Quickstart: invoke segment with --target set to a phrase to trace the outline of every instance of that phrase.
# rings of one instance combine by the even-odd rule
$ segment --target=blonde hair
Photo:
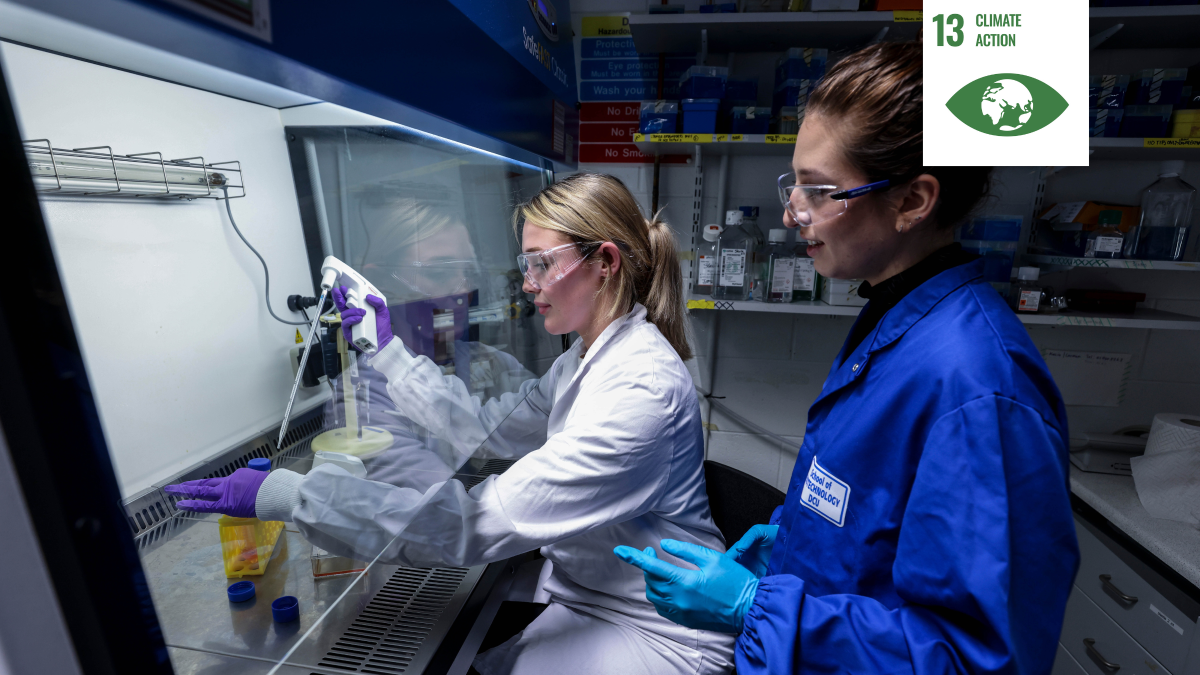
[[[601,295],[611,287],[611,303],[604,311],[606,320],[628,313],[638,301],[647,308],[647,320],[654,324],[684,361],[693,357],[685,335],[681,272],[677,259],[675,238],[669,227],[656,216],[647,220],[634,196],[619,179],[605,174],[582,173],[570,176],[544,189],[527,202],[518,206],[514,213],[514,229],[518,229],[524,219],[537,226],[562,233],[577,243],[614,242],[620,251],[623,262],[616,274],[606,277],[597,295]]]

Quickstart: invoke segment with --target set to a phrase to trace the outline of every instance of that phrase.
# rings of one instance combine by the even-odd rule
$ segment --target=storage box
[[[1122,233],[1127,232],[1140,221],[1140,207],[1111,204],[1091,201],[1085,202],[1070,202],[1056,204],[1045,210],[1039,217],[1053,224],[1055,228],[1065,231],[1075,228],[1059,227],[1060,225],[1074,223],[1082,225],[1078,229],[1084,231],[1091,231],[1097,229],[1099,213],[1106,210],[1115,210],[1121,212],[1121,221],[1118,227]]]
[[[1120,130],[1120,136],[1127,137],[1162,138],[1166,137],[1170,129],[1170,120],[1173,110],[1172,105],[1136,105],[1125,108]]]
[[[984,281],[991,283],[1008,284],[1011,278],[1011,272],[1015,262],[1015,256],[1019,245],[1018,241],[993,241],[967,240],[963,239],[961,244],[964,251],[978,255],[984,260]]]
[[[659,100],[655,101],[645,101],[641,102],[639,131],[644,134],[671,133],[676,133],[678,122],[679,105],[677,101]]]
[[[271,558],[276,543],[284,527],[284,523],[280,521],[262,521],[255,518],[237,518],[222,516],[218,521],[224,568],[227,578],[263,575]]]
[[[777,88],[781,83],[794,79],[804,79],[815,81],[823,77],[828,59],[828,50],[821,48],[791,48],[776,61],[775,84]]]
[[[1178,110],[1173,113],[1171,127],[1171,138],[1191,138],[1200,137],[1200,110]]]
[[[1140,105],[1177,105],[1183,101],[1183,90],[1187,77],[1187,68],[1162,68],[1160,69],[1144,69],[1135,74],[1137,85],[1136,103]]]
[[[977,240],[1007,242],[1019,242],[1023,220],[1022,216],[1008,215],[991,215],[970,220],[961,227],[960,234],[961,240]]]
[[[722,99],[725,95],[725,87],[729,68],[708,66],[691,66],[680,79],[681,85],[681,98],[690,99]]]
[[[720,100],[715,98],[705,99],[683,99],[681,103],[682,109],[682,118],[681,133],[715,133],[717,116]]]
[[[822,277],[821,300],[827,304],[838,306],[865,306],[867,302],[866,298],[860,297],[857,292],[863,280],[841,280]]]
[[[764,134],[768,133],[770,118],[770,108],[755,106],[736,106],[732,108],[730,130],[734,134]]]
[[[808,97],[812,88],[812,81],[805,79],[791,79],[780,83],[777,87],[773,97],[772,108],[777,110],[783,107],[795,107],[806,106]]]
[[[1103,108],[1118,109],[1124,107],[1130,79],[1128,75],[1094,75],[1089,77],[1089,108]]]
[[[1124,110],[1120,109],[1098,108],[1089,109],[1089,137],[1117,137],[1120,132],[1121,123],[1124,115]]]

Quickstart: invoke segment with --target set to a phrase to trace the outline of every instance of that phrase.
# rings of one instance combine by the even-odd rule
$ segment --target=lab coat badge
[[[818,464],[815,455],[806,478],[801,496],[802,504],[839,527],[843,527],[851,488],[848,484],[835,477]]]

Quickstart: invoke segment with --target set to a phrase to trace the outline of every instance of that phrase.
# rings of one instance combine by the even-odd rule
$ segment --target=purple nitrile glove
[[[345,298],[346,286],[332,288],[332,294],[334,302],[341,314],[343,335],[348,344],[357,349],[353,341],[351,328],[361,322],[366,313],[364,309],[347,307]],[[385,302],[380,298],[374,295],[368,294],[364,300],[375,309],[376,314],[377,350],[382,350],[394,337],[391,326],[390,313]]]
[[[228,477],[197,480],[167,486],[163,489],[168,493],[181,495],[192,499],[177,502],[176,506],[181,509],[203,513],[219,513],[234,517],[249,518],[256,517],[255,504],[259,489],[268,476],[268,472],[245,468],[240,468]]]

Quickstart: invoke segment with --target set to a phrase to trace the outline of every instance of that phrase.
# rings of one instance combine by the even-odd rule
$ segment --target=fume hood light
[[[160,152],[117,155],[107,146],[72,149],[54,149],[48,139],[24,141],[24,148],[37,192],[94,196],[192,199],[201,198],[237,198],[246,196],[239,161],[206,163],[202,157],[165,160]]]

